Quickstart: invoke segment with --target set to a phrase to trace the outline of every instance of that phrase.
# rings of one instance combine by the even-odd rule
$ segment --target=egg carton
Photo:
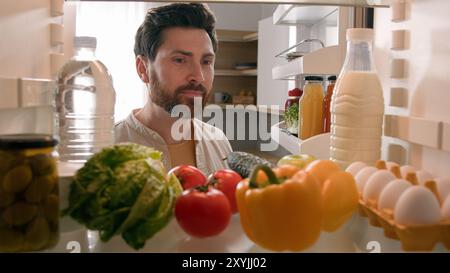
[[[393,212],[391,209],[378,210],[377,200],[370,199],[365,202],[360,195],[358,211],[360,215],[368,218],[371,225],[377,227],[383,228],[385,236],[391,239],[400,240],[404,251],[432,251],[437,243],[442,242],[447,249],[450,250],[450,221],[443,221],[434,225],[421,225],[407,226],[398,224],[394,221]],[[424,186],[428,188],[439,199],[435,181],[427,181]],[[405,179],[415,185],[419,185],[418,180],[415,173],[408,173]],[[389,169],[397,178],[401,178],[399,166],[394,166]],[[376,169],[388,169],[385,162],[379,159],[376,163]]]
[[[369,223],[376,227],[380,227],[384,229],[384,235],[389,238],[401,241],[402,249],[406,251],[432,251],[437,243],[442,242],[447,250],[450,250],[450,221],[444,221],[434,225],[425,225],[405,226],[394,222],[392,210],[385,210],[381,211],[377,209],[376,202],[369,200],[365,203],[360,197],[359,204],[359,214],[364,217],[368,217]]]

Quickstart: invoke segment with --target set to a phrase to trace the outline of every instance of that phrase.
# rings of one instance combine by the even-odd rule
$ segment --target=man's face
[[[156,58],[150,65],[150,73],[149,77],[151,90],[150,95],[152,102],[160,106],[170,113],[175,105],[182,104],[189,106],[193,113],[194,98],[201,97],[204,106],[208,100],[211,92],[214,75],[214,64],[215,56],[211,41],[206,31],[192,28],[172,27],[163,31],[162,43],[157,52]]]

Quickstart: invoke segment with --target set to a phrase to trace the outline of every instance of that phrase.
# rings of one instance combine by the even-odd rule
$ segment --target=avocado
[[[227,158],[226,158],[228,166],[234,171],[240,174],[243,178],[247,178],[255,167],[259,165],[265,165],[274,168],[274,164],[262,158],[252,154],[240,151],[236,151],[229,154]]]

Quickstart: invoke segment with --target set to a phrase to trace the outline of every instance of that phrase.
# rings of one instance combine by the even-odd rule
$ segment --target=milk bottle
[[[380,158],[381,150],[381,142],[384,106],[382,87],[374,66],[372,54],[373,29],[347,29],[347,53],[345,62],[336,84],[336,88],[331,100],[331,116],[330,159],[345,169],[352,161],[361,161],[372,165]]]

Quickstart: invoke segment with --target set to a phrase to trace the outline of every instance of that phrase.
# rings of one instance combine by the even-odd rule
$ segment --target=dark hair
[[[155,60],[158,48],[162,45],[163,31],[168,28],[173,27],[183,27],[204,29],[207,33],[211,40],[214,52],[217,51],[218,44],[216,36],[215,27],[216,19],[212,13],[206,5],[197,3],[177,3],[158,7],[148,10],[145,20],[138,29],[135,38],[134,52],[136,56],[141,55],[146,57],[153,61]]]

